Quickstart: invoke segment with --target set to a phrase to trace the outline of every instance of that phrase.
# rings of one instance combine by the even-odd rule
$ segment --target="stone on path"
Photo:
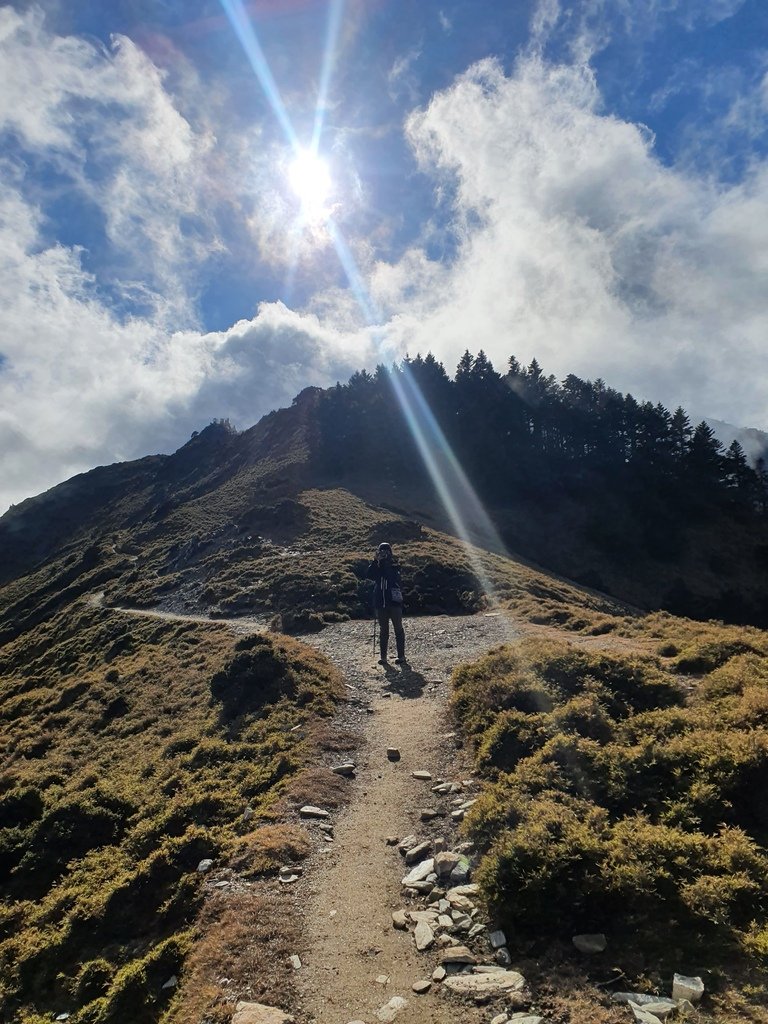
[[[458,945],[447,949],[441,954],[440,961],[441,965],[450,964],[477,964],[477,958],[466,946]]]
[[[294,1018],[281,1010],[267,1005],[253,1002],[240,1002],[236,1004],[235,1013],[230,1024],[292,1024]]]
[[[485,973],[453,975],[445,978],[444,986],[459,994],[478,995],[491,995],[504,992],[520,990],[525,986],[525,980],[522,975],[514,971],[495,971]]]
[[[330,814],[328,811],[312,805],[305,805],[299,809],[300,818],[325,820],[330,818]]]
[[[544,1024],[544,1020],[541,1016],[522,1013],[520,1014],[514,1014],[510,1020],[510,1024],[514,1023],[515,1024]]]
[[[492,948],[497,949],[508,944],[505,934],[502,930],[496,930],[491,932],[490,932],[488,937]]]
[[[377,976],[375,980],[377,984],[384,986],[388,984],[390,979],[388,975],[384,974]]]
[[[432,808],[426,808],[421,810],[420,815],[420,820],[426,822],[431,821],[440,816],[442,814],[439,810]]]
[[[387,750],[387,757],[390,761],[395,762],[400,760],[401,756],[399,749],[394,747],[388,747]]]
[[[673,999],[686,999],[693,1003],[701,1000],[704,992],[704,985],[701,977],[688,977],[675,973],[673,980],[672,995]]]
[[[413,983],[412,988],[413,991],[418,994],[426,994],[430,990],[432,983],[430,980],[423,979],[425,980],[419,980]]]
[[[397,910],[392,913],[393,928],[400,930],[407,930],[407,922],[405,910]]]
[[[435,937],[431,928],[427,922],[423,921],[419,921],[416,925],[414,933],[415,944],[418,951],[424,951],[433,945]]]
[[[453,852],[438,852],[435,857],[435,870],[439,878],[444,878],[450,875],[452,871],[460,861],[460,855]]]
[[[355,775],[356,765],[352,762],[345,762],[347,763],[332,767],[331,771],[335,774],[346,777],[351,777]]]
[[[391,846],[397,846],[400,841],[398,836],[392,836],[386,837],[386,845]]]
[[[447,972],[445,968],[439,965],[432,973],[432,978],[434,981],[441,982],[446,976]]]
[[[596,934],[582,934],[573,936],[572,939],[573,944],[577,950],[583,953],[588,954],[603,952],[607,947],[607,941],[604,934],[600,933]]]
[[[202,859],[198,864],[196,869],[198,873],[204,873],[208,872],[211,868],[213,864],[213,859]]]
[[[431,849],[431,844],[428,840],[409,848],[405,854],[405,862],[407,866],[425,859]]]
[[[425,880],[428,875],[432,873],[434,865],[434,860],[430,858],[415,865],[412,869],[402,880],[402,885],[406,887]]]
[[[398,1013],[408,1005],[407,1000],[399,996],[394,996],[389,1002],[379,1009],[376,1014],[377,1019],[385,1024],[389,1024],[394,1021]]]
[[[289,960],[294,970],[298,970],[302,968],[302,963],[300,957],[294,954],[289,957]]]
[[[399,852],[404,855],[411,849],[419,844],[420,840],[417,836],[412,834],[406,836],[399,841],[398,846]]]
[[[429,771],[423,770],[416,770],[411,773],[413,778],[418,780],[425,781],[429,781],[432,779],[432,775]]]
[[[507,1024],[508,1019],[508,1015],[505,1013],[501,1013],[496,1016],[491,1020],[490,1024]]]

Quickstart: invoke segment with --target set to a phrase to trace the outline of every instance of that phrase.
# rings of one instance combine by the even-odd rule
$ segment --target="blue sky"
[[[247,426],[309,384],[328,384],[367,364],[430,348],[452,369],[464,347],[484,348],[500,368],[512,352],[559,375],[601,376],[620,389],[746,426],[768,427],[764,362],[768,323],[768,7],[757,0],[547,0],[515,3],[318,0],[129,0],[109,2],[6,4],[0,17],[0,507],[94,465],[176,447],[214,416]],[[296,145],[308,145],[319,126],[318,150],[330,177],[329,192],[315,207],[290,184]]]

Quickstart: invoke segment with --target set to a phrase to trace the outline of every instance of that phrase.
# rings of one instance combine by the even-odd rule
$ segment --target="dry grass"
[[[184,984],[163,1019],[166,1024],[188,1024],[205,1020],[213,1024],[229,1024],[237,1000],[258,1001],[290,1011],[294,1008],[293,969],[288,958],[298,950],[299,930],[292,908],[286,912],[286,900],[278,893],[245,891],[226,895],[217,895],[208,899],[197,923],[198,938],[186,962]]]

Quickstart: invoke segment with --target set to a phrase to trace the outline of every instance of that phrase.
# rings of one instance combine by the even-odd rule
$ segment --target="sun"
[[[332,180],[327,162],[311,150],[302,150],[297,154],[289,165],[287,175],[290,186],[300,201],[305,214],[313,218],[321,217],[328,212],[326,204],[332,189]]]

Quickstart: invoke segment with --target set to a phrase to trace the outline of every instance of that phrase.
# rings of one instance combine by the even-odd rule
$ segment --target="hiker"
[[[400,568],[394,558],[391,545],[385,542],[379,545],[376,556],[368,568],[366,577],[374,581],[374,608],[380,627],[380,665],[387,665],[387,653],[389,637],[389,622],[391,618],[395,635],[397,651],[396,664],[407,664],[405,653],[405,636],[402,622],[403,604],[402,586]]]

